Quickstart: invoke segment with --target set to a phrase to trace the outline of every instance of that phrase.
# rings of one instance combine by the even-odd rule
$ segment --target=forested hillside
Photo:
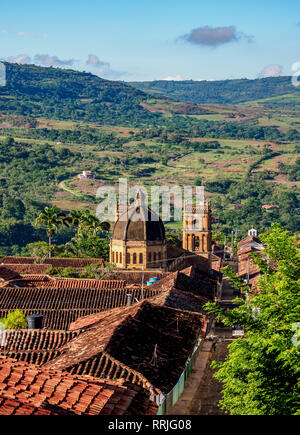
[[[291,82],[291,77],[274,77],[251,80],[246,79],[214,81],[169,81],[165,80],[146,82],[130,82],[128,84],[135,88],[156,96],[163,96],[171,98],[177,101],[188,102],[199,104],[234,104],[275,97],[292,93],[300,96],[300,89],[293,86]]]
[[[7,85],[0,88],[0,112],[7,114],[14,114],[30,116],[82,121],[113,125],[142,125],[153,121],[160,115],[151,113],[139,104],[148,98],[144,93],[122,83],[105,80],[89,73],[53,68],[45,68],[33,65],[20,65],[5,63],[6,69]]]
[[[46,233],[33,225],[36,217],[46,206],[56,206],[66,212],[89,209],[92,213],[97,206],[96,191],[105,184],[117,187],[119,177],[127,178],[128,182],[145,186],[204,185],[207,195],[212,200],[213,214],[217,217],[213,233],[230,235],[237,229],[242,237],[252,225],[260,231],[264,231],[275,221],[294,232],[300,231],[300,158],[300,98],[294,94],[277,96],[269,99],[267,106],[258,101],[235,105],[215,105],[178,102],[163,98],[155,98],[122,83],[105,80],[89,74],[68,70],[22,65],[7,64],[8,85],[0,88],[0,255],[30,254],[26,246],[31,242],[47,240]],[[289,85],[284,77],[277,81],[266,80],[267,86],[260,89],[261,95],[286,92]],[[218,93],[241,97],[240,83],[244,84],[250,82],[241,80],[220,85]],[[65,244],[76,231],[71,227],[64,227],[54,235],[53,244]],[[165,222],[167,230],[181,236],[181,223]],[[91,170],[96,177],[92,180],[82,180],[77,176],[84,170]],[[246,98],[259,96],[245,86]],[[212,82],[200,84],[210,93]]]

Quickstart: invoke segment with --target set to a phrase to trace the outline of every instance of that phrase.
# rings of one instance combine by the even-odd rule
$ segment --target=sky
[[[169,80],[218,80],[238,78],[253,78],[293,74],[292,65],[300,60],[300,0],[216,0],[212,1],[194,0],[87,0],[83,1],[73,0],[25,0],[0,1],[0,60],[66,68],[88,71],[107,79],[128,81]]]

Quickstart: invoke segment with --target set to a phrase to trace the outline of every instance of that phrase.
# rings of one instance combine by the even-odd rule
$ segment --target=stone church
[[[123,212],[118,208],[115,222],[110,243],[110,263],[115,264],[118,268],[127,269],[165,269],[167,264],[167,246],[164,225],[160,217],[144,204],[143,197],[139,191],[133,203]],[[183,241],[182,245],[183,251],[189,251],[202,256],[210,260],[212,244],[211,229],[211,208],[209,202],[205,202],[204,207],[200,209],[196,209],[193,205],[192,209],[185,208],[183,215]]]
[[[156,269],[164,269],[167,256],[167,246],[165,236],[165,229],[162,220],[149,208],[145,206],[142,195],[137,193],[134,203],[129,206],[127,210],[122,213],[117,212],[117,219],[114,226],[110,243],[110,262],[116,264],[118,267],[128,269]]]

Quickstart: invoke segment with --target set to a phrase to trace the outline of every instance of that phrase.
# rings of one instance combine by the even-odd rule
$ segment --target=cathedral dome
[[[147,242],[156,241],[165,242],[165,230],[164,225],[160,217],[149,208],[144,205],[142,201],[136,199],[133,204],[129,206],[127,212],[122,213],[119,217],[114,226],[112,234],[112,240],[133,241],[143,241]]]

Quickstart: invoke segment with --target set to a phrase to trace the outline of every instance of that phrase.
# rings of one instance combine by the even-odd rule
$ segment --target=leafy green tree
[[[104,268],[101,263],[95,263],[97,264],[92,264],[83,268],[81,272],[81,276],[85,278],[102,280],[100,279],[109,279],[109,275],[112,273],[115,267],[111,263],[107,263]]]
[[[203,181],[202,178],[198,177],[200,178],[196,178],[195,181],[195,185],[198,186],[202,186],[203,185]]]
[[[220,405],[233,415],[288,415],[300,413],[299,368],[299,360],[300,354],[299,341],[300,287],[300,254],[293,237],[279,226],[274,224],[269,232],[260,237],[266,248],[262,257],[256,256],[254,260],[259,266],[263,274],[259,281],[259,293],[250,292],[245,300],[240,298],[235,301],[240,303],[237,308],[227,311],[214,304],[206,304],[205,308],[209,313],[214,314],[226,325],[233,326],[242,326],[245,330],[245,337],[237,339],[229,346],[229,354],[225,362],[212,364],[219,370],[215,375],[217,379],[223,383],[223,398]],[[231,270],[229,275],[235,287],[245,293],[247,289],[245,283],[241,282]]]
[[[69,224],[64,213],[55,206],[50,207],[46,207],[38,216],[35,221],[35,226],[45,226],[49,242],[49,247],[51,247],[52,242],[52,238],[54,234],[60,227],[64,225],[68,226]],[[51,257],[51,251],[49,248],[49,257]]]
[[[77,236],[87,232],[91,231],[95,237],[99,231],[108,231],[111,225],[107,222],[102,222],[94,215],[88,210],[81,211],[77,210],[72,210],[68,216],[68,220],[74,225],[78,227]]]
[[[181,248],[182,246],[182,242],[174,233],[168,232],[166,234],[166,240],[167,244],[176,246],[177,247]]]
[[[14,218],[17,220],[23,220],[25,213],[25,207],[23,202],[19,199],[11,197],[7,197],[3,202],[3,216],[5,219],[10,218]]]
[[[36,263],[43,263],[49,255],[50,252],[52,257],[53,254],[57,256],[63,253],[63,248],[59,246],[59,247],[52,244],[51,243],[51,247],[47,242],[39,241],[41,242],[37,242],[29,243],[26,247],[22,252],[29,256],[34,257]]]
[[[25,315],[21,310],[18,309],[14,311],[9,313],[8,313],[6,318],[2,319],[1,323],[3,323],[5,327],[5,329],[26,329],[28,325],[27,319]]]
[[[13,137],[6,137],[4,140],[4,145],[8,147],[12,146],[16,143],[15,142]]]
[[[65,250],[64,255],[70,257],[78,257],[99,258],[103,258],[104,260],[108,260],[109,254],[109,239],[101,239],[97,236],[87,233],[83,233],[75,237],[69,242],[65,246]]]

